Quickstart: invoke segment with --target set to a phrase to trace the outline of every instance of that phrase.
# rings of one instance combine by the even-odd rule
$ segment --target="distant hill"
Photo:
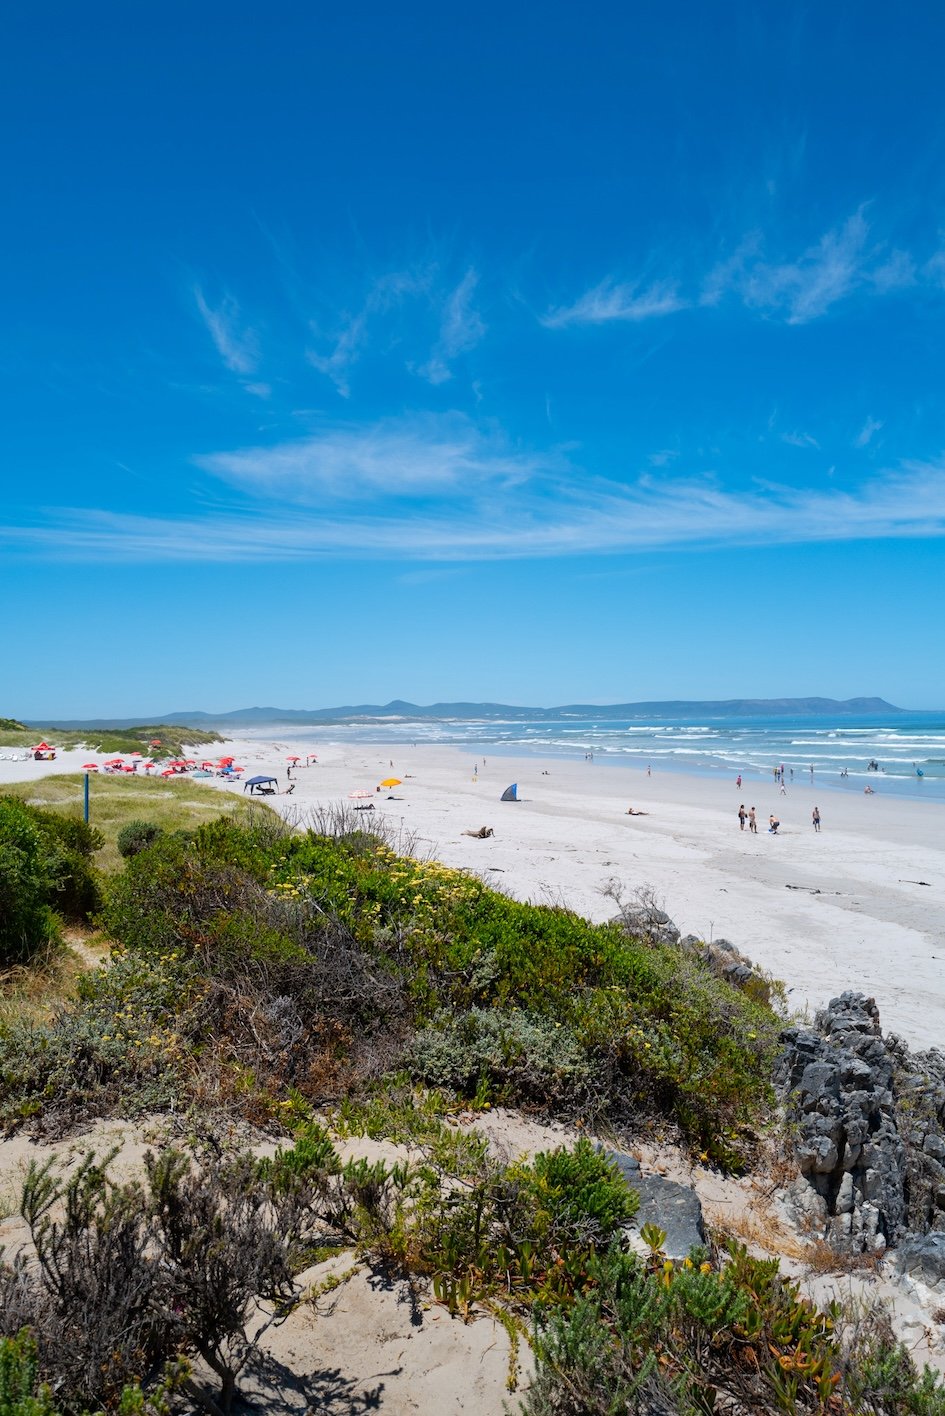
[[[707,700],[703,701],[674,700],[613,704],[570,704],[553,707],[532,707],[494,703],[455,702],[419,705],[396,699],[384,705],[366,704],[314,709],[290,709],[274,707],[252,707],[219,714],[196,710],[159,715],[160,723],[172,725],[233,727],[281,723],[309,724],[396,718],[419,719],[492,719],[528,721],[555,720],[562,718],[605,720],[751,717],[760,716],[883,716],[906,712],[878,697],[860,697],[846,700],[814,697],[806,698]],[[135,726],[141,719],[98,719],[45,721],[42,727],[66,729],[91,728],[121,728]]]

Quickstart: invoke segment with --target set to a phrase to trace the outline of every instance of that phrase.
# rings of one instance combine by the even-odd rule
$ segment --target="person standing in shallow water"
[[[819,809],[820,808],[815,805],[812,812],[812,823],[815,833],[819,833],[821,828],[821,819]]]
[[[740,830],[744,831],[747,814],[743,803],[738,808],[738,817]]]
[[[751,833],[757,833],[757,829],[756,812],[754,806],[749,807],[748,817],[749,829]]]

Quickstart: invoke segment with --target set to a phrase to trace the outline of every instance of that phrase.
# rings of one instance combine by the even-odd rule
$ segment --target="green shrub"
[[[404,1058],[413,1074],[430,1085],[447,1087],[463,1096],[512,1103],[560,1116],[586,1115],[606,1105],[606,1083],[570,1028],[546,1017],[474,1008],[466,1012],[443,1011],[415,1035]]]
[[[50,904],[57,888],[59,859],[29,808],[12,798],[0,797],[0,968],[25,961],[46,944],[60,940],[60,926]]]
[[[618,1167],[584,1137],[571,1148],[565,1147],[537,1154],[531,1163],[511,1167],[510,1177],[521,1184],[523,1197],[532,1212],[532,1231],[554,1247],[575,1246],[595,1248],[608,1242],[619,1228],[635,1215],[639,1207],[639,1196],[629,1188]]]
[[[56,1416],[57,1410],[48,1385],[38,1383],[38,1364],[36,1342],[29,1330],[25,1327],[16,1336],[0,1337],[0,1416]]]
[[[118,834],[116,843],[119,854],[126,859],[134,856],[151,845],[161,833],[161,828],[152,822],[140,820],[132,820]]]

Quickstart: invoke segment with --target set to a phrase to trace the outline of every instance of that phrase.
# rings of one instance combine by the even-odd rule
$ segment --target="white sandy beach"
[[[294,732],[291,741],[261,735],[232,740],[227,747],[246,768],[245,777],[271,771],[285,790],[288,754],[317,751],[318,765],[294,769],[295,792],[266,799],[292,819],[324,804],[346,802],[351,791],[371,790],[375,810],[364,818],[383,816],[444,863],[469,869],[518,898],[564,904],[597,921],[615,914],[614,901],[601,892],[615,878],[628,898],[638,888],[650,886],[683,933],[729,940],[761,966],[786,982],[791,1009],[813,1010],[850,987],[876,996],[883,1025],[916,1047],[945,1046],[945,817],[942,806],[884,796],[881,782],[874,797],[826,792],[798,779],[782,797],[772,781],[746,780],[738,792],[733,777],[706,778],[557,759],[474,758],[464,749],[435,745],[332,744],[314,736],[303,746]],[[0,781],[41,779],[50,772],[77,771],[89,756],[82,748],[48,763],[0,761]],[[758,835],[739,831],[736,811],[741,800],[757,809]],[[522,801],[505,804],[498,799],[506,786],[517,781]],[[373,791],[389,775],[403,779],[392,793]],[[496,835],[480,841],[462,833],[490,825]],[[810,822],[814,803],[820,807],[824,828],[816,835]],[[216,779],[204,779],[209,790],[243,790]],[[782,820],[777,837],[766,831],[771,811]],[[626,816],[628,805],[647,815]]]

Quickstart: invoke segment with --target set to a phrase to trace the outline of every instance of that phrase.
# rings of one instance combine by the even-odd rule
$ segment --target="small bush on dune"
[[[116,843],[119,854],[126,859],[134,856],[151,845],[161,833],[161,828],[154,823],[140,820],[133,820],[123,827],[117,836]]]
[[[464,1096],[487,1098],[558,1116],[586,1116],[606,1107],[606,1082],[570,1028],[548,1018],[476,1008],[464,1013],[443,1011],[416,1034],[405,1053],[405,1063],[415,1075],[430,1085],[447,1087]]]
[[[99,883],[90,857],[102,843],[102,836],[79,819],[37,809],[12,796],[0,798],[0,967],[28,960],[37,951],[60,938],[59,916],[72,920],[86,920],[100,904]]]
[[[34,818],[19,802],[9,798],[0,798],[0,968],[22,962],[49,943],[60,939],[60,926],[50,904],[57,886],[56,857]]]

